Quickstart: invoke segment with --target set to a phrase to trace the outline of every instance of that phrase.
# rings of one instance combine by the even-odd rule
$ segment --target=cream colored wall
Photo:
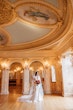
[[[48,67],[44,67],[44,81],[43,83],[44,87],[43,85],[44,89],[44,93],[47,94],[51,94],[52,93],[51,86],[51,76],[50,67],[46,68]]]
[[[68,55],[62,58],[62,68],[63,82],[63,94],[62,92],[63,96],[73,96],[73,66],[72,61],[73,57],[70,55]]]

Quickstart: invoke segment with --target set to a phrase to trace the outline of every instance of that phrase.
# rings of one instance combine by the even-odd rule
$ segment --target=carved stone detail
[[[0,25],[7,24],[8,23],[14,18],[15,14],[14,10],[12,6],[10,6],[10,4],[4,0],[0,0]]]

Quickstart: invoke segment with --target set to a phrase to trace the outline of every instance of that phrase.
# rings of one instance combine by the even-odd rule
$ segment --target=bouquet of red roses
[[[40,84],[40,80],[36,80],[36,84]]]

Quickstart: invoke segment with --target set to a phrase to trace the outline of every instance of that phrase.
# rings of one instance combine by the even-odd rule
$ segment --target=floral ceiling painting
[[[30,3],[32,2],[28,3],[27,2],[23,4],[21,5],[23,6],[20,6],[16,7],[16,10],[20,18],[27,22],[29,22],[33,24],[43,25],[47,25],[45,26],[50,25],[54,25],[58,22],[58,18],[56,12],[52,9],[48,7],[50,6],[46,5],[45,5],[41,3],[41,4],[36,2]]]

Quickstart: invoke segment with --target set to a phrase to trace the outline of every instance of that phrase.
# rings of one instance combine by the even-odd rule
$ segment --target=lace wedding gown
[[[43,101],[43,95],[44,95],[42,86],[41,79],[39,75],[35,76],[33,76],[33,79],[32,86],[31,86],[29,95],[23,95],[17,99],[17,101],[24,102],[36,102]],[[37,84],[36,81],[37,81],[41,82]]]

